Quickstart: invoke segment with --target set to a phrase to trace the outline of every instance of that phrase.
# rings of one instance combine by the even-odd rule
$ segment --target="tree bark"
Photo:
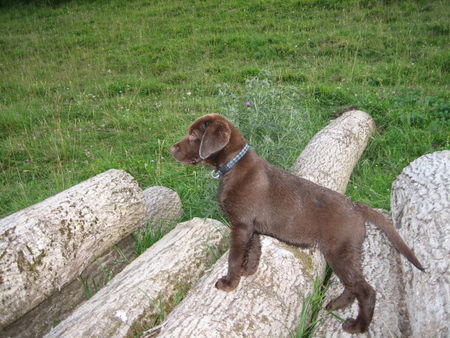
[[[393,184],[392,195],[392,213],[400,234],[413,249],[419,259],[425,267],[425,273],[417,270],[403,258],[401,266],[403,279],[402,288],[411,327],[411,336],[416,337],[446,337],[450,335],[449,329],[450,317],[450,268],[449,264],[450,244],[450,151],[446,150],[425,155],[417,159],[405,168]]]
[[[114,337],[135,336],[153,324],[162,304],[172,301],[176,294],[197,281],[211,261],[211,249],[219,245],[228,229],[219,222],[214,220],[194,218],[190,221],[178,224],[173,230],[152,246],[130,264],[93,297],[84,303],[71,315],[52,330],[46,337]]]
[[[325,263],[319,252],[312,250],[303,250],[286,245],[274,239],[262,236],[263,251],[259,268],[255,275],[242,279],[236,290],[226,293],[214,288],[215,281],[227,271],[227,253],[215,264],[211,273],[198,284],[169,316],[159,329],[159,336],[164,337],[190,336],[201,337],[235,337],[240,336],[265,337],[270,336],[287,337],[296,329],[304,298],[311,292],[313,280],[323,275]],[[370,116],[360,111],[350,111],[332,122],[312,139],[300,156],[294,168],[294,173],[322,185],[343,193],[352,170],[368,141],[370,135],[374,129],[374,123]],[[148,336],[157,333],[153,331]]]
[[[362,337],[448,337],[448,331],[450,295],[450,288],[448,282],[450,278],[448,256],[450,249],[450,231],[449,227],[450,211],[450,151],[442,151],[423,156],[408,165],[393,183],[391,195],[391,203],[393,218],[400,234],[426,268],[425,274],[418,270],[395,250],[380,230],[369,225],[363,251],[364,256],[363,265],[364,275],[377,292],[377,301],[372,322],[367,333],[360,335]],[[324,311],[321,314],[322,324],[316,333],[317,337],[345,338],[353,336],[339,330],[340,324]],[[336,283],[332,283],[326,298],[326,302],[339,295],[342,290]],[[338,312],[339,316],[346,318],[357,312],[357,304]]]
[[[371,135],[375,129],[375,124],[372,118],[367,113],[357,110],[352,110],[333,120],[323,129],[314,136],[305,148],[293,166],[293,173],[333,190],[337,191],[341,193],[345,193],[349,179],[354,168],[362,154],[366,146]]]
[[[145,221],[150,222],[154,226],[161,226],[164,230],[169,222],[170,223],[181,217],[183,212],[180,198],[176,192],[168,188],[161,186],[153,186],[144,190],[144,197],[147,210]]]
[[[0,220],[0,248],[2,253],[0,257],[0,292],[1,296],[0,319],[0,327],[4,327],[30,310],[77,277],[90,263],[125,236],[142,226],[145,215],[145,206],[143,193],[133,178],[128,174],[119,170],[109,170],[33,206],[29,207]]]
[[[272,238],[263,235],[261,240],[262,250],[261,259],[257,273],[242,280],[237,289],[229,293],[215,289],[214,285],[218,278],[227,274],[227,254],[223,255],[219,261],[214,265],[213,270],[192,289],[187,297],[168,317],[162,326],[159,337],[288,337],[298,321],[304,297],[312,290],[313,279],[321,275],[324,269],[324,263],[319,252],[315,250],[300,250]]]
[[[0,330],[0,336],[17,337],[34,337],[41,336],[50,330],[52,326],[66,318],[77,306],[98,289],[102,287],[126,266],[136,258],[135,247],[135,241],[132,234],[122,239],[115,245],[109,249],[87,266],[79,276],[66,285],[60,290],[55,291],[52,295],[24,315]],[[143,192],[146,210],[145,220],[152,225],[165,227],[181,216],[182,212],[181,202],[177,193],[170,189],[159,186],[146,188]]]

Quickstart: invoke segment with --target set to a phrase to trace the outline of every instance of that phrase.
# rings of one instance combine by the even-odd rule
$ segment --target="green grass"
[[[175,225],[173,221],[164,221],[155,224],[148,222],[143,230],[140,231],[136,234],[134,234],[135,252],[136,256],[140,255],[148,248],[158,241],[167,233],[172,230]]]
[[[376,118],[378,130],[354,173],[348,192],[353,198],[378,207],[389,208],[389,193],[391,182],[410,161],[427,152],[449,148],[448,48],[449,6],[445,1],[238,1],[225,2],[168,0],[164,1],[83,1],[3,2],[0,11],[0,216],[4,216],[39,201],[109,168],[123,169],[131,173],[143,187],[160,183],[175,190],[181,195],[186,217],[211,215],[210,194],[203,191],[208,183],[203,169],[183,167],[170,158],[166,148],[182,136],[186,127],[196,116],[215,111],[226,112],[230,107],[224,105],[221,89],[226,86],[229,94],[244,100],[247,94],[246,81],[256,77],[269,80],[277,86],[294,87],[297,91],[295,106],[303,107],[314,120],[305,122],[301,132],[310,137],[333,117],[333,112],[354,104]],[[284,138],[291,161],[305,143]],[[278,154],[267,152],[265,156],[271,159]],[[254,111],[243,111],[250,116]]]
[[[344,319],[340,317],[332,311],[327,311],[327,316],[320,315],[323,308],[326,304],[324,304],[327,292],[331,285],[331,279],[333,272],[329,266],[327,265],[323,278],[316,278],[313,282],[313,288],[310,294],[306,296],[303,302],[298,324],[297,328],[292,337],[299,338],[310,338],[315,336],[316,329],[325,321],[329,319],[329,317],[333,317],[337,320],[344,322]]]
[[[220,112],[231,118],[242,129],[252,145],[263,157],[284,168],[289,168],[308,140],[343,108],[356,106],[372,115],[378,128],[353,173],[347,192],[353,199],[389,210],[390,188],[393,180],[409,162],[426,153],[449,148],[450,122],[449,78],[450,58],[448,46],[450,5],[447,1],[344,0],[212,1],[153,0],[71,1],[0,1],[0,218],[37,202],[110,168],[123,169],[132,174],[143,188],[152,185],[164,185],[178,192],[182,200],[185,220],[195,216],[221,218],[214,199],[217,182],[208,178],[208,170],[183,166],[172,160],[167,148],[184,135],[187,126],[197,117],[210,112]],[[244,106],[247,101],[254,103],[251,107]]]
[[[127,258],[121,249],[116,245],[114,245],[114,249],[118,255],[122,259],[113,264],[115,265],[109,267],[105,267],[100,261],[96,259],[96,261],[98,268],[102,273],[102,275],[96,279],[94,278],[86,278],[81,274],[77,277],[82,284],[86,301],[90,298],[110,281],[115,275],[114,270],[117,264],[128,264],[131,262],[129,258]],[[139,248],[141,248],[143,244],[143,241],[139,243]],[[137,256],[140,252],[136,248]]]
[[[313,337],[312,335],[316,326],[320,325],[320,322],[316,320],[318,314],[322,307],[322,303],[325,297],[326,292],[326,288],[323,287],[324,283],[322,278],[316,278],[313,283],[313,290],[305,299],[302,306],[302,309],[299,320],[299,324],[294,336],[294,337],[299,338],[306,338]],[[331,276],[331,270],[330,273]]]

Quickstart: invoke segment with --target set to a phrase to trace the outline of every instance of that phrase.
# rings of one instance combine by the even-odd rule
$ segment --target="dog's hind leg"
[[[329,311],[332,311],[348,307],[350,305],[354,302],[355,298],[354,294],[347,288],[345,288],[341,295],[336,298],[332,300],[326,305],[325,309]]]
[[[242,276],[248,276],[254,274],[257,270],[259,264],[261,253],[261,246],[260,237],[258,233],[253,233],[253,234],[248,243],[246,247],[246,251],[244,256],[244,260],[242,266]]]
[[[334,246],[335,249],[324,252],[326,260],[345,287],[344,293],[328,305],[333,309],[341,308],[349,304],[355,297],[358,301],[359,309],[358,315],[355,319],[349,318],[343,324],[343,329],[349,333],[361,333],[367,331],[369,325],[372,319],[375,305],[376,294],[374,289],[367,283],[362,273],[361,262],[361,248],[363,237],[356,239],[355,236],[344,245]]]

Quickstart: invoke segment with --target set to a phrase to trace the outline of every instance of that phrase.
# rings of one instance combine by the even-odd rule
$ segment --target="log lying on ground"
[[[338,118],[332,121],[323,129],[313,137],[295,163],[293,167],[293,173],[323,186],[337,191],[343,194],[347,189],[347,185],[353,170],[361,155],[365,149],[370,136],[375,129],[375,123],[371,117],[365,112],[358,110],[353,110],[345,113]]]
[[[149,221],[154,226],[161,226],[163,227],[168,223],[172,222],[182,216],[182,207],[180,198],[176,192],[168,188],[161,186],[153,186],[144,190],[144,197],[147,208],[147,212],[145,217],[145,221]]]
[[[57,323],[64,319],[81,303],[86,300],[89,295],[105,285],[110,278],[122,270],[135,256],[134,252],[128,252],[129,248],[134,247],[134,239],[128,235],[125,239],[120,241],[114,248],[109,250],[105,255],[97,259],[87,267],[85,269],[80,276],[69,283],[60,290],[56,290],[52,295],[24,315],[2,329],[0,329],[0,337],[18,337],[22,338],[41,337],[53,327]]]
[[[194,218],[193,220],[179,224],[169,233],[143,253],[89,300],[84,303],[71,315],[51,331],[46,337],[114,337],[135,336],[152,325],[159,310],[160,302],[166,302],[175,296],[180,289],[191,285],[198,280],[203,273],[211,259],[210,249],[220,244],[224,237],[225,231],[229,229],[216,220]]]
[[[244,335],[258,337],[272,336],[287,337],[296,329],[304,298],[311,292],[314,278],[323,275],[325,265],[320,253],[309,250],[301,250],[263,236],[263,251],[259,268],[255,275],[242,279],[236,290],[226,293],[214,288],[215,281],[227,271],[227,252],[215,265],[211,273],[197,285],[159,328],[161,337],[185,336],[208,337],[234,337]],[[366,145],[369,137],[374,129],[374,123],[370,116],[361,111],[352,111],[344,114],[316,135],[300,156],[294,169],[296,174],[343,193],[350,173]],[[157,333],[156,329],[148,335]]]
[[[222,256],[208,275],[190,291],[188,298],[170,314],[158,337],[236,337],[240,336],[259,337],[288,337],[298,320],[302,306],[303,296],[312,290],[312,282],[324,269],[324,263],[318,250],[299,250],[272,238],[265,236],[261,239],[262,251],[261,260],[257,273],[246,278],[234,292],[228,293],[220,291],[214,288],[215,281],[227,273],[227,255]]]
[[[450,317],[450,268],[449,264],[450,242],[450,151],[446,150],[422,156],[411,163],[402,172],[393,184],[392,196],[392,213],[401,235],[412,247],[425,268],[425,273],[416,269],[403,258],[401,266],[403,279],[402,289],[406,293],[404,297],[411,327],[411,337],[448,337],[450,333],[449,329]]]
[[[133,178],[125,172],[118,170],[109,170],[33,206],[27,208],[0,220],[0,246],[1,250],[0,261],[1,280],[0,291],[2,302],[0,309],[0,327],[5,326],[21,316],[78,276],[92,261],[125,236],[142,226],[145,213],[145,206],[143,193]]]
[[[97,288],[101,288],[127,265],[136,258],[135,249],[135,241],[132,234],[125,237],[99,257],[94,257],[95,261],[88,265],[80,275],[60,290],[56,290],[53,294],[27,313],[0,330],[0,336],[17,337],[23,338],[40,336],[49,331],[54,324],[65,319],[74,309],[77,305],[84,301],[89,293],[94,293]],[[177,193],[170,189],[159,186],[146,188],[143,193],[146,212],[143,220],[157,226],[165,226],[173,222],[181,216],[182,211],[181,202]],[[125,222],[122,226],[128,226]],[[137,231],[142,230],[138,227]]]
[[[368,281],[377,291],[377,301],[373,320],[368,332],[360,337],[385,337],[389,336],[416,337],[447,337],[449,333],[447,324],[450,320],[449,309],[450,299],[448,254],[450,250],[449,220],[450,216],[450,151],[444,151],[423,156],[411,163],[393,183],[391,200],[393,217],[400,234],[426,268],[426,273],[421,272],[394,250],[385,235],[372,226],[367,226],[367,235],[364,245],[364,254],[363,269]],[[340,325],[323,311],[320,318],[325,320],[316,333],[316,337],[350,337],[350,335],[338,330]],[[327,295],[326,302],[339,295],[342,290],[333,283]],[[357,305],[353,304],[352,308],[336,312],[339,316],[346,318],[357,311]]]
[[[363,152],[372,133],[375,129],[375,124],[372,118],[367,113],[357,110],[353,110],[345,113],[337,119],[333,120],[323,129],[314,136],[302,152],[296,161],[292,170],[294,174],[341,193],[345,193],[347,185],[353,170]]]

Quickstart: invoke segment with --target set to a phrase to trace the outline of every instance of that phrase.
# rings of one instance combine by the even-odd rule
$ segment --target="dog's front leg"
[[[233,224],[231,232],[231,243],[228,260],[228,273],[216,282],[215,287],[221,290],[229,292],[235,289],[238,285],[243,272],[242,268],[247,245],[252,235],[252,228],[244,224],[241,223],[237,224]]]
[[[261,253],[261,243],[259,234],[254,232],[251,237],[247,245],[243,263],[242,268],[242,276],[249,276],[256,273],[259,264]]]

